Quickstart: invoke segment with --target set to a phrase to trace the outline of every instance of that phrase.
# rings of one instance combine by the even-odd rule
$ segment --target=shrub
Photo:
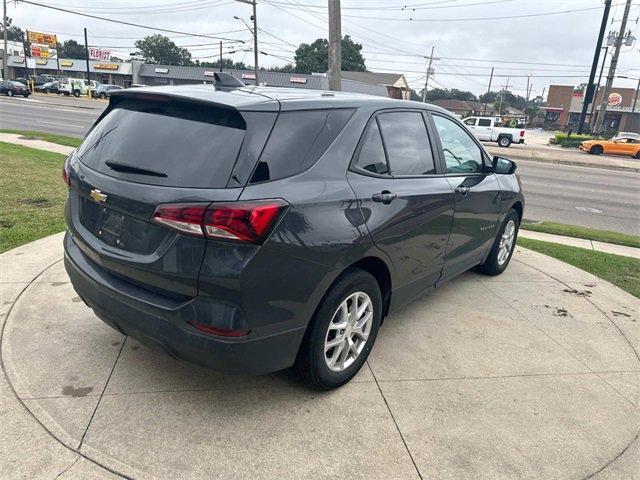
[[[568,140],[566,139],[559,142],[560,146],[564,148],[576,148],[580,146],[580,144],[585,140],[575,139],[572,137]]]
[[[570,141],[576,140],[577,141],[582,141],[591,140],[598,137],[586,134],[577,135],[579,134],[572,134],[569,138]],[[567,134],[563,133],[556,133],[554,136],[556,143],[559,144],[568,139]]]

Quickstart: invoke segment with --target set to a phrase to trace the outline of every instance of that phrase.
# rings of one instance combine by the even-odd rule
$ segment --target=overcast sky
[[[491,66],[495,66],[494,91],[506,84],[508,74],[511,91],[524,95],[527,75],[532,74],[533,95],[540,95],[549,84],[577,85],[587,81],[603,10],[603,0],[367,0],[342,0],[342,32],[363,45],[367,68],[372,71],[404,73],[414,88],[419,89],[424,83],[425,57],[435,45],[434,76],[430,86],[453,87],[478,93],[486,92]],[[235,15],[249,21],[252,6],[228,0],[111,0],[33,0],[41,3],[98,16],[184,32],[225,37],[224,51],[251,49],[251,35]],[[260,55],[261,66],[282,65],[293,60],[295,45],[327,36],[327,0],[258,0],[259,49],[268,55]],[[8,14],[19,27],[58,35],[60,41],[72,38],[82,43],[83,26],[88,29],[90,45],[109,47],[114,55],[125,57],[132,51],[134,40],[157,32],[141,28],[117,24],[27,4],[8,1]],[[616,78],[615,86],[635,87],[640,73],[640,39],[632,47],[623,47],[617,73],[633,79]],[[181,46],[188,46],[194,58],[209,60],[218,54],[218,45],[215,39],[165,33]],[[619,30],[625,0],[614,0],[608,24],[611,29]],[[634,0],[628,25],[635,37],[640,38],[640,0]],[[253,64],[253,52],[243,51],[229,56]],[[539,15],[568,10],[582,10],[568,13]],[[485,19],[489,17],[515,17],[521,18]]]

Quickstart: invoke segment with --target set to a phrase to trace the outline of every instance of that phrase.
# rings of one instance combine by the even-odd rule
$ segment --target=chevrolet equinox
[[[70,191],[66,208],[65,266],[75,290],[98,317],[118,331],[174,356],[224,372],[260,374],[294,366],[305,382],[328,390],[348,382],[366,361],[384,318],[397,308],[471,268],[492,276],[502,273],[510,262],[525,204],[513,161],[490,156],[457,118],[433,105],[361,95],[297,89],[242,86],[228,76],[216,73],[217,85],[195,85],[113,91],[108,106],[76,151],[65,162],[62,175]]]

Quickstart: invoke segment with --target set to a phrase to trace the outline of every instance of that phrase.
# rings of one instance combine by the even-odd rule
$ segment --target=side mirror
[[[509,175],[515,173],[517,167],[516,163],[511,160],[498,156],[494,156],[492,161],[494,172],[497,174],[507,174]]]

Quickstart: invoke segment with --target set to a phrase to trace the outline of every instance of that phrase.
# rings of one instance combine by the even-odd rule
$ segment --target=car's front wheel
[[[106,99],[107,97],[105,93],[103,92],[99,94],[99,97],[102,99]]]
[[[339,387],[354,377],[366,360],[374,344],[382,318],[382,297],[378,283],[372,275],[360,269],[352,269],[345,272],[334,284],[327,293],[318,308],[308,328],[299,351],[295,366],[301,378],[310,386],[322,389],[330,389]]]
[[[590,148],[589,153],[595,155],[599,155],[603,153],[603,147],[600,145],[595,145]]]
[[[510,209],[499,230],[491,250],[487,258],[479,267],[480,272],[485,274],[494,276],[500,274],[507,268],[514,250],[519,228],[519,217],[517,213],[514,209]]]
[[[14,94],[12,90],[8,90],[6,94],[7,96],[12,97]]]

